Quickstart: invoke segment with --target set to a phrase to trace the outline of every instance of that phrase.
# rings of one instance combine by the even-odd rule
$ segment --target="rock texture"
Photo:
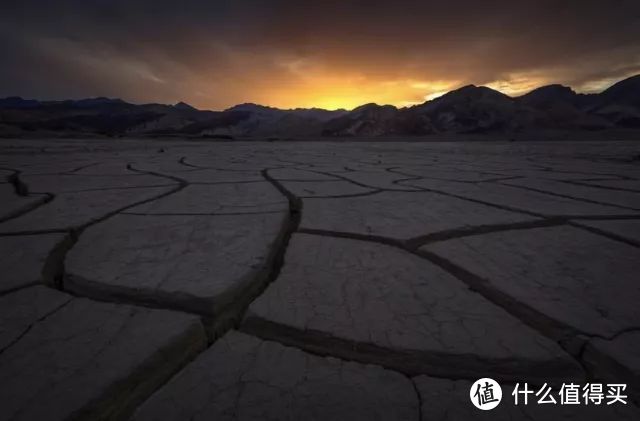
[[[354,240],[302,235],[295,235],[289,245],[284,267],[276,283],[251,305],[245,321],[246,328],[258,335],[267,330],[285,342],[289,335],[312,336],[326,337],[326,346],[318,345],[313,349],[324,353],[341,348],[344,358],[384,359],[385,364],[407,373],[440,373],[442,364],[450,366],[447,370],[470,375],[486,372],[489,365],[495,377],[515,378],[525,373],[546,378],[579,375],[580,370],[556,344],[541,336],[503,310],[471,291],[461,282],[431,263],[388,246]],[[279,332],[278,325],[288,328]]]
[[[231,331],[173,379],[138,410],[133,419],[140,420],[242,420],[279,419],[302,420],[416,420],[419,415],[418,402],[411,381],[400,374],[374,366],[342,361],[334,358],[309,355],[296,349]]]
[[[0,420],[211,420],[476,420],[639,420],[640,287],[640,205],[640,147],[632,142],[485,143],[347,142],[214,142],[178,140],[3,139],[0,146]],[[538,388],[544,384],[627,383],[628,405],[514,406],[511,392],[516,382]],[[469,386],[480,377],[493,377],[503,385],[503,401],[494,411],[479,412],[469,400]],[[371,134],[390,122],[391,110],[368,106],[360,110]],[[526,99],[535,107],[564,90],[553,89]],[[457,95],[479,95],[483,101],[505,101],[489,92],[469,89]],[[443,123],[455,128],[468,123],[454,119]],[[193,112],[181,104],[178,112]]]
[[[40,235],[32,235],[0,237],[0,253],[3,257],[0,261],[0,271],[3,275],[0,279],[0,293],[6,292],[37,283],[43,281],[43,272],[48,255],[65,236],[61,234],[42,234]]]
[[[285,215],[268,213],[251,215],[230,215],[210,217],[201,215],[165,215],[160,216],[120,215],[88,229],[67,256],[66,264],[67,276],[65,284],[70,290],[100,299],[115,297],[126,300],[176,308],[207,315],[217,314],[257,280],[266,278],[273,260],[273,251],[281,240]]]
[[[409,195],[405,192],[385,191],[375,195],[334,199],[305,199],[303,218],[301,222],[301,229],[347,232],[356,234],[381,236],[403,240],[431,234],[464,230],[470,227],[513,224],[540,220],[535,217],[513,212],[436,193],[424,192]]]
[[[21,332],[18,336],[14,335],[10,344],[5,345],[0,356],[0,384],[1,418],[15,420],[84,418],[89,419],[112,418],[135,405],[204,347],[203,329],[195,317],[160,310],[151,310],[121,305],[92,302],[86,299],[78,299],[59,292],[45,292],[41,286],[15,293],[20,297],[3,297],[2,314],[3,326]]]
[[[13,219],[3,224],[3,232],[12,233],[39,231],[60,231],[77,227],[81,227],[98,221],[109,214],[118,212],[139,202],[150,199],[171,191],[171,187],[151,187],[136,189],[97,190],[60,194],[55,196],[55,200],[33,210],[19,218]]]
[[[640,317],[640,309],[636,304],[640,298],[640,285],[636,282],[640,267],[640,249],[572,227],[546,227],[527,230],[507,231],[479,236],[471,236],[428,245],[424,248],[480,277],[497,293],[502,293],[569,328],[590,335],[612,336],[624,330],[635,327]]]
[[[636,330],[631,330],[622,333],[611,339],[594,338],[586,345],[584,358],[588,366],[600,376],[606,378],[619,378],[624,380],[629,386],[631,393],[635,395],[636,399],[640,401],[640,331]]]

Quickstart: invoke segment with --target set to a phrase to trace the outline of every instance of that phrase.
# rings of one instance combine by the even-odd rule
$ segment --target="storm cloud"
[[[581,91],[596,91],[621,78],[640,72],[640,2],[636,1],[406,1],[164,1],[78,0],[42,2],[31,0],[0,5],[0,96],[16,95],[46,99],[73,98],[95,96],[120,97],[133,102],[188,102],[202,108],[219,109],[247,101],[282,107],[351,107],[366,102],[410,104],[464,84],[488,85],[515,95],[545,83],[563,83]]]

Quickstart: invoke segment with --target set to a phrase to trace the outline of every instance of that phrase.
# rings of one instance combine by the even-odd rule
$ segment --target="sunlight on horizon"
[[[470,84],[488,87],[513,97],[523,95],[537,88],[554,83],[562,83],[549,78],[545,73],[511,73],[503,78],[485,83],[460,80],[436,80],[432,81],[409,79],[387,80],[372,80],[362,75],[352,75],[343,77],[320,75],[309,76],[301,83],[296,83],[285,89],[280,86],[256,86],[257,93],[254,97],[228,104],[228,107],[245,102],[250,102],[282,109],[309,108],[319,108],[329,110],[345,109],[350,110],[366,104],[373,103],[380,105],[392,105],[399,108],[414,106],[433,100],[461,87]],[[608,78],[587,82],[577,86],[570,86],[577,92],[590,93],[604,90],[620,79],[617,78]],[[200,108],[217,109],[207,105],[206,101],[201,99],[197,104]]]
[[[341,78],[335,77],[323,77],[315,79],[308,78],[302,86],[295,86],[288,90],[276,89],[269,89],[249,101],[282,109],[305,108],[320,108],[330,110],[344,109],[351,110],[364,104],[373,103],[380,105],[392,105],[400,108],[420,104],[444,94],[450,90],[459,86],[459,81],[430,81],[407,79],[375,81],[360,77]]]

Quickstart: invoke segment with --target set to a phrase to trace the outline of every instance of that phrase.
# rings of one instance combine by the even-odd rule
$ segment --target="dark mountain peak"
[[[390,105],[380,105],[376,103],[368,103],[357,107],[352,110],[351,112],[366,112],[376,110],[397,110],[396,106]]]
[[[172,106],[175,109],[191,111],[196,111],[198,110],[194,107],[184,102],[181,101]]]
[[[480,97],[489,97],[510,98],[505,94],[501,92],[486,86],[467,85],[459,90],[459,93],[464,93],[471,96]]]
[[[298,107],[290,110],[288,111],[299,112],[311,112],[332,113],[338,113],[342,112],[343,113],[348,111],[342,108],[333,110],[330,110],[322,108],[315,107],[307,108],[302,108]]]
[[[544,96],[547,97],[556,97],[563,96],[576,95],[575,91],[573,91],[570,87],[559,84],[552,84],[544,86],[535,89],[526,94],[521,96],[521,98],[528,98]]]
[[[500,92],[484,86],[467,85],[447,93],[439,97],[416,106],[409,108],[409,112],[420,112],[452,107],[466,107],[471,104],[487,106],[510,106],[513,102],[512,98]]]
[[[575,103],[578,99],[578,94],[569,87],[558,84],[552,84],[535,89],[528,93],[517,98],[518,100],[527,105],[535,107],[546,106],[561,103]]]
[[[41,101],[29,99],[24,99],[18,96],[8,97],[9,98],[0,99],[0,107],[5,108],[14,108],[21,109],[42,107],[59,109],[62,108],[74,109],[114,107],[125,106],[134,106],[118,98],[110,98],[102,97],[88,98],[76,100],[67,100]]]
[[[296,108],[288,111],[288,113],[294,115],[305,118],[318,120],[323,122],[340,116],[349,112],[343,109],[333,110],[329,110],[313,107],[315,108]]]
[[[96,97],[94,98],[89,98],[77,100],[72,100],[71,103],[76,106],[81,107],[90,107],[108,105],[122,105],[127,103],[121,99],[117,98]]]
[[[12,97],[0,98],[0,108],[12,108],[16,109],[27,108],[33,108],[41,105],[40,101],[29,99],[24,99],[18,96],[10,96]]]
[[[303,121],[313,121],[324,122],[347,113],[345,110],[327,110],[320,108],[305,108],[283,109],[252,103],[244,103],[236,105],[225,110],[225,112],[240,113],[253,116],[253,118],[263,121],[273,122],[281,120],[283,125],[289,125],[292,121],[299,125]]]
[[[448,93],[456,93],[454,92],[461,93],[469,93],[474,91],[478,89],[478,86],[477,86],[473,84],[469,84],[453,90]]]
[[[640,89],[640,74],[632,76],[622,80],[614,84],[606,90],[601,93],[604,94],[615,92],[622,90],[636,89]]]
[[[399,113],[399,109],[391,105],[381,105],[374,103],[368,103],[355,108],[347,112],[337,112],[338,116],[326,122],[322,134],[329,136],[362,136],[360,135],[375,136],[388,134],[394,132],[395,121]]]
[[[367,103],[359,106],[353,109],[352,111],[357,111],[369,108],[375,108],[380,106],[376,103],[370,102],[372,103]]]
[[[620,81],[616,83],[604,91],[599,96],[606,102],[616,102],[631,105],[640,106],[640,74],[639,74]]]
[[[640,129],[640,75],[618,82],[599,94],[578,94],[569,87],[557,84],[540,87],[518,98],[513,98],[486,86],[466,85],[420,105],[400,109],[393,106],[370,103],[359,106],[350,111],[313,108],[280,109],[253,103],[238,104],[222,112],[198,110],[183,101],[173,105],[155,104],[132,104],[116,98],[99,97],[74,100],[57,100],[39,101],[16,96],[0,99],[0,136],[3,129],[8,133],[75,133],[107,135],[195,135],[264,136],[314,136],[322,134],[329,136],[361,136],[418,135],[444,133],[510,133],[532,130],[595,130],[611,128]]]
[[[225,111],[233,111],[254,112],[266,112],[283,111],[277,108],[266,106],[254,103],[241,103],[226,109]]]
[[[424,104],[433,103],[449,103],[461,101],[511,101],[511,98],[504,94],[498,91],[485,86],[478,86],[471,84],[451,91],[444,95]]]
[[[17,102],[28,101],[19,96],[7,96],[9,97],[1,98],[0,97],[0,101],[4,103],[5,102]]]

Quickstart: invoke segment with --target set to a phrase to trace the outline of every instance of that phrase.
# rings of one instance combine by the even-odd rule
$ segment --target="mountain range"
[[[511,97],[487,87],[468,85],[421,104],[400,108],[389,105],[365,104],[352,110],[296,109],[286,110],[249,103],[237,105],[222,111],[199,110],[181,101],[175,105],[153,104],[132,104],[119,99],[101,98],[58,101],[41,101],[11,96],[0,100],[0,136],[8,137],[25,136],[161,136],[239,138],[367,137],[390,136],[419,136],[445,134],[514,134],[530,131],[553,130],[578,131],[600,131],[610,129],[640,130],[640,74],[621,81],[598,94],[580,94],[563,85],[546,85],[519,97]]]

